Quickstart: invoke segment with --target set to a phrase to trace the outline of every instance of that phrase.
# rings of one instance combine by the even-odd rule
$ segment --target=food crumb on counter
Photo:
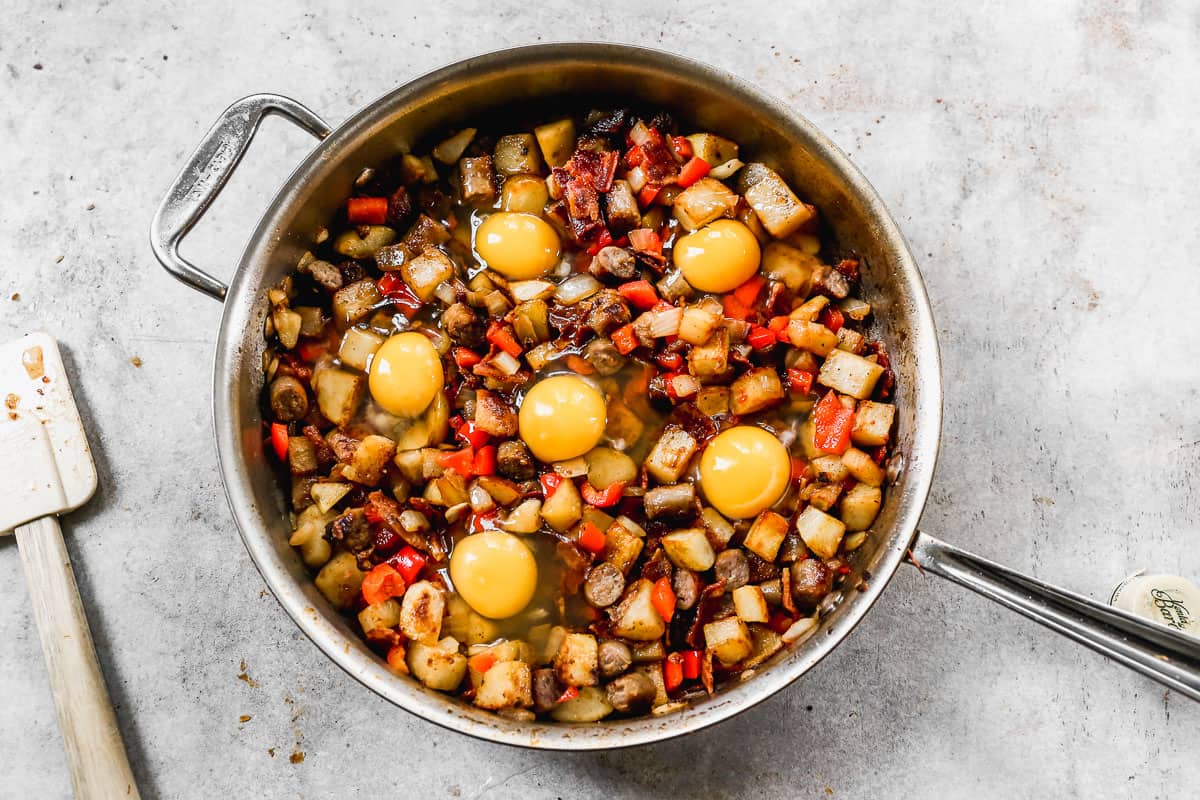
[[[299,764],[304,762],[305,756],[304,752],[296,750],[291,754],[289,759],[292,764]]]
[[[240,680],[246,683],[252,688],[257,688],[259,684],[252,678],[248,674],[246,670],[247,669],[245,660],[243,658],[240,663],[240,672],[237,677]]]
[[[10,300],[16,302],[20,300],[20,294],[19,292],[17,293],[13,293],[10,298]]]
[[[130,363],[136,368],[140,368],[143,366],[143,362],[140,357],[135,355],[130,359]]]
[[[244,714],[239,717],[239,723],[244,723],[249,722],[253,716]]]
[[[268,754],[271,758],[275,758],[275,748],[272,747],[267,750]]]
[[[56,258],[55,262],[56,264],[60,264],[65,259],[65,255],[60,255]]]
[[[39,71],[43,70],[43,64],[39,62],[33,65],[33,69]]]
[[[11,410],[15,410],[20,402],[19,396],[13,393],[9,393],[5,398],[5,406]]]

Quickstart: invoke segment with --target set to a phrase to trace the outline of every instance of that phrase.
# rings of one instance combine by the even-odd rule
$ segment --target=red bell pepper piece
[[[489,651],[485,651],[472,656],[468,660],[468,664],[471,669],[481,674],[485,673],[498,662],[495,654]]]
[[[377,283],[377,288],[390,302],[399,307],[402,313],[411,318],[422,308],[423,302],[412,291],[396,272],[386,272]]]
[[[476,533],[487,530],[494,530],[496,526],[495,522],[498,517],[498,510],[494,509],[489,511],[481,513],[474,513],[469,517],[468,526],[469,533]]]
[[[811,392],[814,380],[814,374],[808,371],[795,368],[790,368],[786,370],[786,376],[789,389],[794,392],[804,394]]]
[[[699,678],[701,670],[702,653],[698,650],[681,651],[683,677],[690,680]]]
[[[765,284],[765,278],[758,274],[756,274],[732,291],[734,296],[741,304],[748,307],[752,307]]]
[[[777,336],[773,331],[765,327],[754,325],[751,329],[747,337],[747,341],[755,350],[764,350],[773,345],[777,342]]]
[[[823,451],[840,455],[848,449],[850,442],[850,435],[854,419],[854,411],[844,407],[838,399],[836,392],[830,391],[813,407],[812,416],[814,424],[814,442],[817,448]]]
[[[580,693],[579,687],[573,686],[568,686],[556,700],[556,704],[561,704],[577,698]]]
[[[679,158],[685,161],[693,157],[694,151],[691,143],[686,137],[680,136],[674,136],[669,138],[672,149]]]
[[[835,333],[837,333],[844,325],[844,316],[842,311],[835,308],[827,307],[821,311],[817,321]]]
[[[567,366],[573,371],[582,375],[590,375],[595,372],[595,368],[584,358],[576,354],[568,354],[565,360]]]
[[[668,655],[663,664],[663,678],[666,691],[672,692],[682,684],[684,677],[684,661],[681,653],[676,652]]]
[[[356,197],[347,200],[347,219],[351,224],[360,225],[384,225],[387,221],[388,199],[383,197]]]
[[[711,166],[704,160],[698,157],[693,157],[682,166],[676,182],[680,186],[685,188],[691,186],[709,173]]]
[[[638,202],[643,208],[648,207],[655,201],[662,187],[647,184],[638,194]]]
[[[772,630],[778,634],[782,634],[788,630],[795,621],[794,618],[781,612],[777,612],[771,615],[768,625]]]
[[[476,448],[481,447],[489,442],[492,437],[488,433],[479,429],[474,421],[463,421],[456,427],[456,431],[460,438],[464,440],[469,447]]]
[[[787,327],[790,322],[790,318],[786,316],[774,316],[768,322],[768,329],[772,331],[780,342],[788,342],[786,333]]]
[[[745,320],[753,313],[751,308],[742,302],[732,293],[722,296],[722,302],[724,315],[730,319],[741,320]]]
[[[323,339],[317,339],[302,342],[298,344],[296,350],[301,359],[307,362],[314,362],[328,350],[329,345],[327,341]]]
[[[640,228],[629,231],[627,235],[631,246],[633,250],[661,256],[663,247],[661,238],[656,230],[649,228]]]
[[[643,163],[645,159],[645,155],[640,145],[633,145],[627,152],[625,156],[625,161],[628,167],[636,167]]]
[[[683,363],[683,358],[681,354],[673,352],[665,352],[655,356],[655,361],[666,370],[675,371],[679,370]]]
[[[386,562],[378,565],[371,569],[363,579],[361,590],[364,601],[369,605],[373,605],[384,602],[390,598],[403,596],[407,588],[406,583],[400,573],[392,566]]]
[[[453,470],[465,477],[470,477],[473,473],[475,454],[473,448],[468,447],[459,450],[445,452],[439,455],[439,462],[444,469]]]
[[[487,340],[496,347],[514,357],[519,357],[524,350],[516,340],[511,328],[501,322],[494,322],[489,326],[486,336]]]
[[[647,310],[651,308],[660,300],[655,287],[647,280],[637,280],[621,284],[618,288],[618,293],[632,305],[639,310]]]
[[[664,577],[656,581],[651,592],[651,600],[652,604],[663,620],[669,622],[672,618],[675,610],[677,598],[672,589],[670,578]]]
[[[793,457],[789,460],[791,465],[790,476],[792,481],[799,481],[806,477],[809,467],[809,463],[802,459]]]
[[[480,476],[495,475],[497,463],[496,456],[497,448],[492,445],[487,445],[478,449],[475,454],[472,466],[472,474],[476,476]]]
[[[589,552],[598,554],[604,550],[606,542],[605,534],[593,523],[589,521],[585,521],[580,524],[576,545]]]
[[[587,253],[592,256],[597,255],[603,248],[613,244],[614,240],[611,234],[607,228],[601,228],[595,242],[587,248]]]
[[[482,357],[474,351],[465,347],[456,347],[453,352],[453,356],[456,363],[460,370],[467,370],[482,361]]]
[[[409,673],[406,661],[406,648],[402,645],[395,645],[388,650],[386,657],[389,667],[396,671],[405,674]]]
[[[562,476],[554,472],[548,472],[542,474],[539,479],[542,487],[544,500],[549,500],[554,493],[564,480]]]
[[[632,323],[620,327],[611,334],[611,339],[618,352],[623,355],[627,355],[635,350],[638,346],[638,341]]]
[[[615,482],[603,490],[598,490],[593,487],[590,482],[585,481],[581,488],[582,499],[590,505],[599,508],[606,508],[615,505],[622,497],[626,482],[622,481]]]
[[[280,461],[286,461],[288,457],[288,445],[289,441],[288,426],[284,423],[275,422],[271,424],[270,435],[270,439],[273,450]]]
[[[406,583],[411,586],[427,563],[427,558],[411,546],[407,545],[384,562],[395,568]]]

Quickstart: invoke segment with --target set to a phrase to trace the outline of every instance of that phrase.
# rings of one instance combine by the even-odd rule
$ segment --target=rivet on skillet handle
[[[925,572],[929,572],[968,588],[1195,700],[1200,701],[1200,640],[1075,593],[1052,586],[950,545],[919,531],[910,551],[914,563]]]
[[[180,242],[199,220],[224,187],[245,153],[263,118],[276,113],[323,140],[330,133],[330,127],[311,110],[290,98],[273,94],[256,94],[237,100],[225,110],[210,129],[172,184],[157,211],[151,225],[151,245],[156,256],[164,268],[183,283],[222,302],[228,289],[226,285],[181,257],[178,251]]]

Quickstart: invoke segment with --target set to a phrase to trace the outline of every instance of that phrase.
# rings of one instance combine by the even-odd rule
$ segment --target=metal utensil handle
[[[18,527],[15,532],[46,664],[76,800],[138,799],[139,795],[100,667],[57,517],[48,516]]]
[[[228,107],[209,130],[172,184],[157,211],[151,225],[151,245],[156,256],[164,268],[176,278],[195,289],[223,302],[227,289],[226,285],[182,257],[178,251],[180,242],[198,221],[221,191],[244,155],[263,118],[276,113],[323,140],[329,133],[330,127],[311,110],[290,98],[273,94],[257,94],[240,99]]]
[[[1200,640],[1072,592],[1052,586],[950,545],[919,531],[910,551],[913,560],[922,570],[953,581],[1127,666],[1195,700],[1200,701]]]

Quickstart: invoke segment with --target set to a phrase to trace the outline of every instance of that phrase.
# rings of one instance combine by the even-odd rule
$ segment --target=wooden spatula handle
[[[33,614],[38,628],[72,779],[75,797],[80,800],[138,799],[139,795],[128,761],[115,716],[98,662],[97,656],[57,518],[49,516],[18,527],[15,532],[32,601]]]

